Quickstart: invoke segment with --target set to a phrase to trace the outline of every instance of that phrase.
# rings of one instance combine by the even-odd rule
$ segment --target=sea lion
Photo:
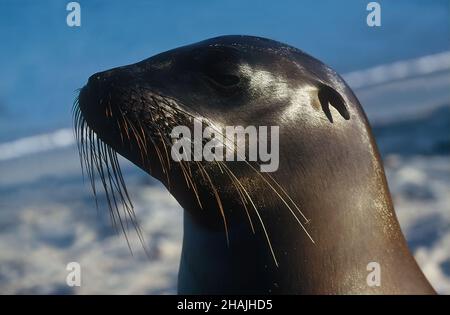
[[[249,36],[221,36],[165,52],[134,64],[94,74],[80,92],[74,113],[76,134],[79,140],[82,163],[91,179],[97,172],[102,179],[114,221],[122,222],[126,217],[135,222],[131,204],[119,168],[116,152],[126,158],[163,183],[184,209],[184,236],[179,274],[178,291],[183,294],[430,294],[435,293],[410,253],[397,221],[380,157],[367,119],[357,98],[338,74],[320,61],[293,47],[272,40]],[[272,173],[261,173],[254,162],[174,162],[170,157],[171,131],[177,125],[188,126],[199,117],[212,126],[279,126],[279,169]],[[368,266],[379,265],[377,282],[370,283]],[[119,209],[121,203],[125,211],[122,215]]]

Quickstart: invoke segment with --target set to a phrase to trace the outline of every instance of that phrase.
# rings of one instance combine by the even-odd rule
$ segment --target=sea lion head
[[[114,219],[130,218],[134,222],[134,213],[121,173],[116,153],[120,154],[163,183],[185,210],[184,238],[179,277],[179,290],[183,293],[352,293],[433,292],[409,253],[395,216],[379,155],[366,118],[356,97],[337,73],[323,63],[295,48],[272,40],[247,36],[222,36],[168,51],[134,64],[94,74],[82,89],[73,110],[81,160],[96,193],[94,176],[99,174]],[[178,126],[188,126],[192,132],[193,122],[198,121],[220,133],[225,126],[279,127],[279,134],[257,139],[257,146],[278,143],[279,159],[276,167],[269,172],[262,172],[263,159],[238,161],[174,161],[171,152],[173,130]],[[366,286],[367,263],[374,260],[383,262],[383,285],[375,290]],[[235,143],[222,140],[218,143],[227,148]],[[125,215],[120,217],[120,203],[125,208]],[[224,246],[225,235],[230,247]],[[401,273],[397,267],[411,272]]]
[[[351,156],[348,152],[348,142],[370,142],[370,132],[366,130],[351,139],[351,131],[367,124],[357,100],[341,78],[329,67],[298,49],[269,39],[247,36],[222,36],[168,51],[131,65],[116,68],[92,75],[80,93],[75,118],[75,122],[81,142],[81,152],[89,174],[97,173],[102,177],[108,177],[108,163],[111,167],[112,181],[102,180],[112,195],[116,187],[121,198],[127,199],[115,153],[117,152],[162,182],[171,192],[184,208],[194,212],[214,208],[220,211],[202,211],[201,217],[215,216],[226,223],[227,209],[265,207],[277,208],[288,207],[297,220],[307,221],[306,216],[298,208],[290,193],[291,188],[317,186],[314,195],[329,184],[345,166],[342,162]],[[266,174],[260,172],[258,163],[193,161],[185,163],[173,162],[171,155],[171,132],[175,126],[191,126],[195,119],[203,119],[203,124],[221,130],[225,126],[279,126],[279,165],[274,172]],[[334,171],[328,173],[322,168],[337,167]],[[242,217],[235,212],[227,215]],[[305,199],[313,198],[305,193]]]

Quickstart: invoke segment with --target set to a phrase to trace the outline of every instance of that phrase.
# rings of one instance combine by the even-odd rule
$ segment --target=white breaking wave
[[[406,78],[430,74],[436,72],[448,70],[450,69],[450,51],[440,53],[421,57],[414,59],[395,62],[390,64],[381,65],[364,70],[361,70],[344,74],[343,77],[351,88],[355,89]]]
[[[75,140],[72,129],[68,128],[64,128],[50,133],[31,136],[0,144],[0,161],[3,161],[20,157],[35,153],[71,146],[75,143]]]
[[[353,90],[382,83],[413,77],[430,74],[436,72],[450,70],[450,51],[440,53],[421,57],[415,59],[400,61],[389,64],[381,65],[367,69],[348,73],[342,76]],[[73,145],[75,141],[71,128],[63,128],[50,133],[32,136],[0,144],[0,161],[17,158],[35,153],[66,147]]]

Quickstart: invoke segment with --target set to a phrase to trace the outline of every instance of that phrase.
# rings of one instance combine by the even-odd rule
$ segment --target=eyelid
[[[229,86],[233,86],[239,84],[240,80],[241,79],[237,76],[232,74],[220,74],[214,78],[213,79],[220,82],[217,82],[222,85]]]
[[[230,88],[236,86],[241,82],[240,77],[232,74],[225,74],[213,75],[209,74],[211,75],[206,75],[206,78],[214,84],[224,88]]]

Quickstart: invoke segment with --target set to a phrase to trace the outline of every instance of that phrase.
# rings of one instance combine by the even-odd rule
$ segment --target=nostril
[[[103,72],[99,72],[94,74],[89,77],[87,85],[90,91],[97,93],[103,93],[101,92],[107,90],[110,88],[114,85],[113,81],[115,76],[110,72],[112,71],[107,71]]]
[[[101,86],[107,85],[114,86],[116,82],[120,82],[127,77],[127,73],[120,68],[117,68],[109,70],[102,72],[100,72],[96,73],[89,77],[88,82],[88,84],[94,88],[98,88]]]
[[[103,81],[101,73],[96,73],[89,77],[88,82],[89,87],[93,88],[94,89],[98,88],[102,81]]]

